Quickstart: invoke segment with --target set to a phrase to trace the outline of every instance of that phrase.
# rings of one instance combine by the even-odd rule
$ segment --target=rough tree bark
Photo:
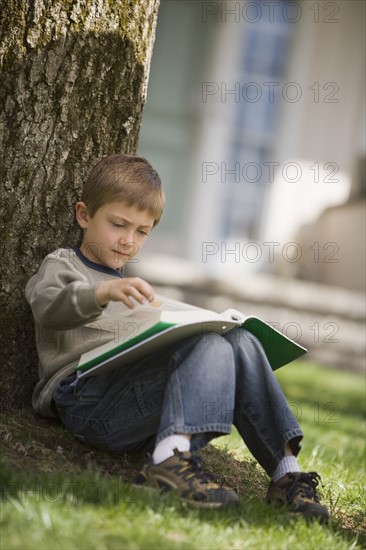
[[[116,152],[135,153],[144,103],[159,0],[59,0],[8,0],[0,5],[0,106],[1,188],[2,251],[1,260],[2,282],[0,316],[3,338],[0,371],[3,410],[16,406],[28,405],[37,374],[37,361],[33,324],[30,310],[24,298],[24,286],[45,255],[57,247],[75,245],[79,239],[79,233],[74,222],[73,205],[80,195],[83,180],[94,164],[103,156]]]

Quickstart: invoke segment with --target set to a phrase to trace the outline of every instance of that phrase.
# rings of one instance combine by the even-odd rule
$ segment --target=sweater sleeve
[[[96,302],[96,288],[99,283],[90,283],[83,274],[74,268],[67,260],[49,261],[49,257],[47,257],[36,274],[28,281],[25,291],[25,296],[31,307],[35,320],[41,325],[51,325],[59,330],[66,330],[94,321],[105,309]]]

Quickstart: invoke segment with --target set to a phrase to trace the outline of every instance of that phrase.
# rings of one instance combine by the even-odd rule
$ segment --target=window
[[[234,105],[234,116],[228,155],[227,171],[224,175],[225,186],[222,230],[224,238],[255,238],[258,234],[266,190],[269,183],[270,169],[263,163],[272,161],[281,101],[284,77],[292,33],[294,26],[286,15],[284,8],[287,3],[283,0],[273,12],[275,16],[270,22],[269,11],[264,10],[260,2],[256,2],[261,17],[257,22],[244,21],[240,28],[240,40],[241,52],[236,80],[240,84],[238,101]]]

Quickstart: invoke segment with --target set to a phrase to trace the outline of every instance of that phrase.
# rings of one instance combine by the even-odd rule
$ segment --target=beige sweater
[[[105,307],[101,307],[96,300],[96,287],[100,282],[124,276],[120,272],[94,263],[84,257],[78,249],[58,249],[46,257],[38,271],[27,283],[25,292],[26,298],[30,305],[34,316],[36,335],[36,342],[39,359],[39,381],[34,390],[32,402],[36,411],[45,416],[56,416],[51,406],[53,392],[61,380],[73,372],[81,354],[114,339],[114,331],[102,329],[109,325],[113,326],[113,315],[121,312],[121,308],[127,309],[123,304],[111,302]]]

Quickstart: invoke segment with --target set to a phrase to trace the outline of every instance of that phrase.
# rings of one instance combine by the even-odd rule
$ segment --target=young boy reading
[[[45,416],[58,415],[63,423],[77,438],[98,449],[119,452],[145,451],[152,453],[135,482],[160,491],[172,491],[193,505],[211,508],[236,503],[239,497],[234,490],[218,484],[212,475],[204,471],[196,452],[217,436],[230,433],[233,423],[253,455],[271,478],[266,500],[283,504],[299,515],[328,520],[328,509],[320,503],[317,491],[319,476],[316,472],[303,473],[296,459],[303,434],[288,405],[258,340],[241,328],[237,328],[224,336],[213,333],[193,337],[110,372],[79,379],[74,371],[81,354],[115,338],[114,332],[101,330],[97,320],[113,323],[113,317],[124,309],[154,300],[154,290],[145,280],[123,276],[123,267],[141,249],[154,226],[159,222],[164,206],[164,194],[159,176],[145,159],[135,156],[116,154],[103,159],[95,166],[85,184],[81,199],[76,205],[76,219],[83,232],[81,246],[73,249],[59,249],[46,257],[38,271],[27,283],[26,295],[35,319],[40,378],[33,395],[34,409]]]

